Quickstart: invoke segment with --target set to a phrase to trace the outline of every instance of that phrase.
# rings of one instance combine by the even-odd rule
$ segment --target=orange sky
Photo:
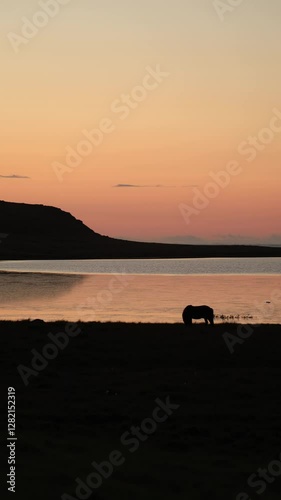
[[[98,232],[112,236],[147,240],[188,241],[192,236],[206,240],[229,239],[238,241],[244,238],[263,241],[281,242],[280,217],[281,104],[280,97],[281,72],[279,52],[281,37],[279,24],[281,9],[280,0],[245,2],[220,16],[210,0],[143,0],[138,2],[105,0],[101,1],[53,0],[53,18],[41,9],[48,1],[20,0],[4,1],[0,5],[1,53],[1,137],[0,198],[5,200],[54,205],[70,212]],[[220,189],[215,197],[209,200],[206,207],[186,221],[179,208],[184,204],[188,210],[193,208],[196,189],[203,193],[211,179],[210,172],[225,170],[228,163],[234,160],[239,163],[240,173],[231,177],[228,186]],[[93,143],[74,169],[66,160],[67,148],[81,151],[81,143],[87,131],[96,130],[93,141],[102,140],[102,144]],[[250,140],[252,149],[243,155],[237,151],[240,144],[246,152]],[[45,26],[35,28],[41,21]]]

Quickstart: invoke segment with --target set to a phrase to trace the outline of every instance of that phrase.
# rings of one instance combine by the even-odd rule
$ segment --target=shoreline
[[[76,324],[88,326],[96,326],[101,325],[116,326],[114,325],[123,326],[141,326],[158,327],[169,326],[182,327],[186,329],[186,331],[192,331],[194,329],[203,327],[211,331],[218,327],[236,327],[248,325],[254,328],[265,327],[272,327],[281,326],[281,323],[251,323],[227,322],[227,321],[213,324],[215,325],[205,325],[203,321],[195,323],[190,327],[185,326],[182,321],[172,323],[166,322],[137,322],[129,321],[131,322],[119,321],[82,321],[84,320],[73,321],[65,319],[57,320],[44,320],[39,318],[33,319],[28,318],[16,320],[4,319],[0,319],[0,326],[5,323],[18,324],[25,324],[32,325],[33,322],[36,327],[36,322],[40,322],[43,325],[59,325]]]
[[[229,250],[237,249],[237,253],[232,251],[228,252],[228,248],[221,245],[217,245],[205,246],[208,248],[214,248],[221,251],[207,253],[205,254],[200,251],[206,247],[202,245],[198,254],[194,253],[187,255],[182,254],[180,255],[153,255],[135,256],[133,255],[112,257],[107,255],[91,256],[67,256],[65,257],[60,255],[56,256],[43,255],[37,256],[32,256],[32,258],[25,254],[17,256],[5,257],[0,256],[0,262],[36,261],[62,261],[66,260],[77,261],[94,260],[98,261],[103,260],[109,261],[138,260],[159,260],[206,259],[239,259],[248,258],[253,259],[264,258],[269,259],[281,257],[281,246],[275,246],[271,247],[265,246],[229,245]],[[253,247],[256,251],[256,253],[251,252]],[[246,253],[240,251],[247,249]],[[152,245],[158,245],[158,243],[152,243]],[[165,245],[167,244],[161,243],[159,245]],[[258,251],[257,250],[264,250],[264,252]],[[186,245],[177,245],[181,247]],[[194,247],[198,249],[198,245]],[[194,246],[190,245],[191,248]],[[223,247],[224,251],[221,250]]]

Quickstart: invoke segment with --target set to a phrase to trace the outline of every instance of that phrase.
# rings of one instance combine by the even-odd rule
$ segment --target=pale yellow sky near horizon
[[[230,236],[269,240],[279,235],[281,243],[280,216],[281,103],[280,96],[281,74],[279,53],[281,38],[280,26],[281,4],[278,0],[245,0],[231,10],[228,0],[221,3],[229,6],[225,12],[219,11],[214,0],[118,0],[60,0],[14,0],[1,0],[0,8],[1,56],[1,135],[0,198],[9,201],[54,205],[70,212],[98,232],[112,236],[152,240],[193,236],[206,239]],[[202,209],[187,222],[179,210],[179,206],[193,207],[197,189],[202,193],[211,179],[209,173],[224,170],[231,160],[239,161],[241,172]],[[66,162],[66,148],[76,149],[83,137],[83,130],[97,129],[104,118],[111,120],[112,131],[104,136],[102,144],[92,147],[92,153],[84,156],[77,167],[71,168]],[[60,182],[54,169],[54,161],[67,166]],[[123,109],[125,120],[120,109],[120,102],[133,92],[133,96],[140,96],[138,103],[132,96]],[[150,75],[158,68],[168,74],[158,81]],[[27,26],[27,19],[47,24],[39,28]],[[247,153],[249,136],[260,137]],[[243,141],[243,155],[236,150]],[[120,184],[140,187],[113,187]],[[255,161],[248,161],[253,154]]]

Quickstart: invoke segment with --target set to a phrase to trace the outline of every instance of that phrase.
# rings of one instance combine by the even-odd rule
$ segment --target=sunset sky
[[[281,157],[281,99],[280,32],[281,0],[245,0],[238,6],[219,13],[213,0],[60,0],[0,0],[1,56],[1,89],[0,200],[53,205],[70,212],[97,232],[116,237],[142,240],[194,242],[207,240],[237,242],[252,241],[281,243],[280,213]],[[231,178],[227,187],[218,189],[218,193],[187,220],[180,207],[194,207],[194,199],[212,180],[209,174],[224,170],[233,160],[239,164],[239,173]],[[67,151],[77,151],[89,132],[97,129],[91,153],[85,152],[76,168],[67,163]],[[26,24],[33,19],[43,27]],[[43,4],[52,14],[43,13]]]

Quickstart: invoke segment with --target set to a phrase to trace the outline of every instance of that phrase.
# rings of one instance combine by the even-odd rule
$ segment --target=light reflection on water
[[[0,270],[30,272],[74,273],[81,274],[100,274],[121,273],[125,272],[129,274],[166,274],[171,275],[210,274],[280,274],[281,270],[281,258],[199,258],[197,259],[151,259],[89,260],[62,260],[40,261],[8,261],[0,262]]]
[[[46,320],[55,320],[66,319],[70,321],[83,320],[87,321],[166,322],[181,322],[181,313],[186,304],[208,304],[214,308],[216,315],[239,316],[235,321],[255,323],[281,323],[281,278],[279,274],[233,275],[222,274],[192,275],[132,275],[116,276],[112,274],[71,275],[22,273],[0,273],[0,319],[40,318]],[[279,301],[273,308],[272,295],[274,290],[279,290]]]

